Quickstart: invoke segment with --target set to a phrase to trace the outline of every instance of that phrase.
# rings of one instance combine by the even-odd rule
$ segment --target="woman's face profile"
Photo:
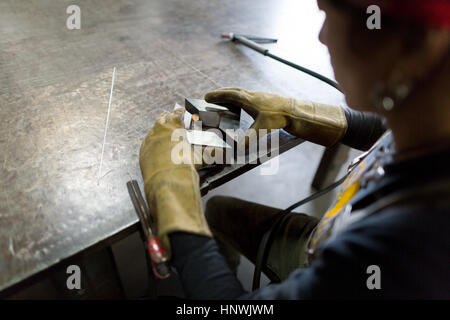
[[[328,48],[336,79],[345,93],[347,103],[351,108],[362,111],[373,111],[371,99],[372,93],[377,84],[383,80],[393,67],[395,58],[398,54],[398,46],[388,38],[384,41],[375,41],[380,37],[374,36],[372,41],[370,37],[370,32],[364,22],[365,15],[361,17],[361,23],[353,21],[354,17],[354,13],[332,4],[327,0],[318,0],[319,8],[325,12],[326,17],[319,35],[319,40]],[[361,9],[361,14],[364,15],[365,11]],[[364,35],[369,35],[369,38],[365,38]]]

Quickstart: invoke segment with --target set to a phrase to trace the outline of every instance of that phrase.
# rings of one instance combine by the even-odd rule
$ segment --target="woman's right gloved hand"
[[[284,129],[291,134],[301,138],[305,140],[325,146],[331,146],[338,142],[344,135],[347,128],[347,122],[344,111],[342,107],[297,100],[273,94],[261,92],[254,92],[239,88],[223,88],[207,93],[204,98],[208,102],[220,105],[243,109],[252,116],[255,121],[250,129],[255,129],[259,139],[259,129]]]

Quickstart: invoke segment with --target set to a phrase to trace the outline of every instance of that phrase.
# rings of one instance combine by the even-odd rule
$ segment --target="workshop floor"
[[[265,176],[260,174],[260,168],[255,169],[231,181],[207,194],[204,198],[204,203],[214,195],[222,195],[231,196],[275,207],[284,208],[315,191],[310,186],[312,180],[323,152],[323,147],[309,143],[305,143],[283,154],[278,158],[279,164],[278,174]],[[138,236],[134,234],[113,246],[113,250],[125,294],[129,298],[140,297],[145,294],[147,283],[147,277],[145,264],[143,260],[142,247]],[[326,185],[343,175],[348,164],[354,157],[358,155],[358,151],[342,147],[327,177]],[[296,211],[319,217],[323,214],[329,205],[335,193],[331,193],[320,198],[296,210]],[[182,296],[181,287],[174,277],[173,279],[155,283],[157,294],[161,296]],[[251,289],[254,265],[242,256],[237,276],[247,291]],[[262,285],[266,285],[269,281],[263,276]],[[139,262],[130,265],[130,261]]]

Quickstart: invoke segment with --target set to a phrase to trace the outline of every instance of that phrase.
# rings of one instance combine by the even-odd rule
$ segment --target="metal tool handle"
[[[245,39],[251,40],[257,43],[275,43],[279,40],[274,38],[261,37],[250,35],[241,34],[229,33],[224,32],[221,35],[222,38],[231,40],[235,40],[235,38],[239,36],[242,37],[247,38]]]
[[[159,240],[156,236],[154,236],[147,239],[147,245],[149,253],[153,271],[156,277],[160,279],[164,279],[169,277],[171,273],[170,268],[168,264],[168,257],[166,252],[161,244]]]
[[[257,43],[242,36],[236,36],[235,35],[234,40],[239,42],[256,51],[266,56],[269,51],[269,49],[263,47],[258,44]]]
[[[239,35],[253,41],[257,43],[275,43],[279,40],[278,39],[272,38],[260,37],[249,35]]]
[[[133,204],[142,226],[146,240],[147,247],[153,272],[156,277],[160,279],[164,279],[170,276],[170,267],[168,263],[168,257],[166,252],[160,242],[157,236],[154,235],[151,228],[151,216],[147,205],[143,197],[138,184],[136,180],[127,181],[127,186],[131,200]]]

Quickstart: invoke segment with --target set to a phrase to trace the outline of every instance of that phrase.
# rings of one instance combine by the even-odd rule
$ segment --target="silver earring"
[[[405,83],[401,83],[393,88],[389,88],[384,84],[379,84],[375,87],[373,95],[372,102],[375,108],[385,111],[389,111],[393,110],[396,106],[408,97],[411,91],[410,86]]]

